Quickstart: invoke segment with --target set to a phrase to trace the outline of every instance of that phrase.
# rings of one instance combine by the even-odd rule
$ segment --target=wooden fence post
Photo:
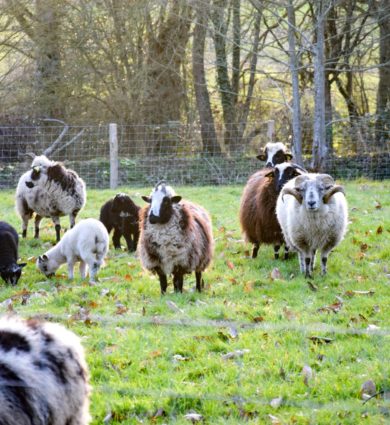
[[[118,185],[118,167],[119,163],[118,158],[118,146],[117,127],[117,123],[109,123],[109,135],[110,157],[110,189],[116,189]]]

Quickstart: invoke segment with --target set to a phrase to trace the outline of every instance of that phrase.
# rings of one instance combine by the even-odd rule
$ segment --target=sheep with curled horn
[[[252,258],[256,258],[260,244],[270,244],[274,246],[274,255],[275,259],[279,259],[279,251],[280,247],[284,242],[282,231],[276,217],[275,209],[278,196],[284,184],[293,178],[306,172],[307,171],[295,164],[284,162],[286,163],[278,164],[273,168],[267,168],[254,173],[249,179],[244,189],[241,201],[239,213],[241,228],[246,240],[254,245],[253,249]],[[288,247],[286,244],[284,258],[288,259]]]
[[[284,187],[278,197],[276,208],[276,213],[286,242],[291,249],[298,251],[301,271],[307,277],[311,277],[314,267],[316,251],[321,250],[321,266],[323,276],[327,271],[327,262],[329,253],[340,243],[346,233],[348,218],[348,210],[343,187],[336,184],[330,175],[324,174],[307,173],[290,180]]]
[[[212,260],[214,242],[212,233],[211,220],[208,213],[200,206],[191,202],[182,200],[182,196],[177,196],[172,188],[163,181],[158,183],[153,190],[150,196],[142,196],[143,200],[151,205],[142,209],[140,213],[140,237],[138,247],[139,257],[144,268],[158,275],[162,295],[167,291],[167,276],[173,274],[173,283],[175,292],[182,292],[184,275],[195,272],[197,291],[201,292],[202,284],[202,273],[208,266]]]

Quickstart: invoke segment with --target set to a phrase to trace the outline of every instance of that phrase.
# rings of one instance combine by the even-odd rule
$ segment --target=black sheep
[[[0,275],[5,282],[16,286],[21,275],[22,269],[27,264],[25,263],[17,264],[18,254],[18,234],[14,228],[6,222],[0,221]]]
[[[119,193],[112,199],[106,202],[102,207],[100,211],[100,220],[105,226],[109,234],[114,228],[113,241],[114,246],[117,250],[121,248],[120,241],[121,235],[125,238],[129,251],[135,251],[137,247],[139,236],[139,213],[140,207],[137,206],[127,194]]]

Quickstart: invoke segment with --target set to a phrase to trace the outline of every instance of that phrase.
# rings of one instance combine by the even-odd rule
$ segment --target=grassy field
[[[93,286],[77,278],[72,282],[66,279],[66,268],[61,268],[54,279],[48,280],[35,269],[35,258],[50,247],[56,236],[50,220],[43,220],[42,240],[34,240],[32,221],[26,240],[20,240],[20,257],[29,264],[16,288],[0,283],[0,313],[13,310],[24,316],[41,315],[61,322],[80,335],[86,349],[92,383],[91,410],[94,424],[136,424],[140,423],[173,424],[191,423],[185,415],[195,413],[202,415],[204,424],[384,424],[390,422],[390,261],[390,182],[356,181],[345,183],[351,221],[347,236],[330,257],[327,277],[320,276],[318,263],[311,282],[299,274],[297,256],[287,261],[274,261],[272,247],[261,247],[256,261],[250,258],[251,247],[242,241],[237,218],[242,186],[184,188],[176,188],[177,193],[205,206],[212,215],[216,245],[214,263],[204,275],[206,285],[203,294],[194,293],[195,277],[186,276],[184,294],[175,295],[170,284],[167,296],[161,297],[157,278],[142,270],[136,255],[110,249],[105,268],[100,271],[98,283]],[[21,231],[21,223],[14,211],[13,192],[0,192],[0,219],[8,221]],[[88,204],[79,217],[98,217],[100,207],[115,191],[88,191]],[[374,381],[377,390],[386,393],[363,403],[361,389],[368,380]],[[141,206],[140,194],[148,194],[150,190],[123,188]],[[62,218],[62,224],[68,227],[68,218]]]

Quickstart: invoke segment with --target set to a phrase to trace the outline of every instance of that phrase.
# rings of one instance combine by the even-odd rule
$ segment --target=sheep
[[[15,229],[10,225],[4,221],[0,221],[0,275],[5,282],[14,285],[16,285],[21,276],[22,268],[26,266],[26,263],[17,263],[18,257],[18,235]]]
[[[256,158],[262,161],[266,161],[266,167],[273,167],[278,164],[291,160],[293,157],[291,153],[289,153],[286,147],[283,143],[279,142],[274,143],[270,142],[266,144],[264,149],[264,153],[257,156]]]
[[[89,374],[86,363],[83,349],[77,336],[59,324],[44,322],[34,319],[25,320],[14,316],[3,316],[0,320],[0,425],[86,425],[90,423],[89,404]]]
[[[298,251],[301,271],[305,273],[305,277],[311,277],[314,266],[316,250],[321,250],[321,266],[323,276],[327,271],[327,259],[331,250],[340,243],[346,232],[348,217],[347,204],[343,187],[336,184],[330,175],[310,173],[297,177],[286,184],[278,197],[276,208],[276,213],[286,242],[290,248]]]
[[[136,251],[139,237],[139,213],[140,207],[135,204],[129,196],[123,193],[119,193],[113,198],[106,202],[102,207],[100,211],[100,220],[105,226],[109,234],[114,228],[113,241],[114,246],[117,250],[121,248],[120,241],[121,236],[124,236],[129,251]]]
[[[66,262],[68,267],[68,278],[73,280],[74,274],[74,266],[76,262],[81,262],[79,267],[81,278],[85,280],[86,274],[86,266],[88,265],[90,277],[90,281],[94,282],[96,274],[101,266],[108,250],[109,240],[108,232],[102,223],[98,220],[91,218],[79,221],[71,230],[67,231],[61,241],[44,254],[38,257],[36,264],[39,270],[48,277],[52,277],[61,264]]]
[[[239,217],[242,231],[246,240],[254,245],[252,255],[252,259],[257,257],[260,244],[274,244],[274,258],[279,259],[279,250],[284,241],[281,229],[276,217],[275,208],[278,195],[286,182],[297,176],[307,171],[295,164],[289,163],[283,163],[275,165],[275,168],[266,168],[255,173],[250,177],[244,189],[240,204]],[[284,258],[288,259],[288,248],[285,244],[285,254]]]
[[[65,168],[62,164],[50,160],[43,155],[34,158],[31,166],[32,170],[28,171],[21,176],[18,183],[16,191],[16,211],[21,217],[23,222],[22,229],[22,235],[24,239],[27,234],[28,222],[35,212],[35,238],[39,238],[39,225],[43,217],[50,217],[55,225],[56,237],[57,243],[60,239],[60,233],[61,229],[60,220],[60,216],[69,215],[71,229],[75,224],[75,219],[80,210],[84,207],[86,200],[86,190],[84,181],[73,171]]]
[[[165,294],[167,287],[167,275],[173,274],[173,283],[175,292],[183,292],[183,275],[195,271],[197,291],[201,292],[202,280],[202,273],[210,263],[212,259],[214,244],[210,217],[206,211],[200,206],[188,201],[182,201],[182,197],[175,194],[172,188],[161,181],[153,190],[150,197],[146,196],[142,197],[144,201],[151,204],[140,211],[140,239],[138,247],[139,257],[144,268],[158,274],[160,283],[161,294]]]

